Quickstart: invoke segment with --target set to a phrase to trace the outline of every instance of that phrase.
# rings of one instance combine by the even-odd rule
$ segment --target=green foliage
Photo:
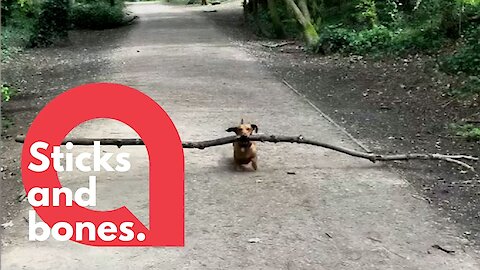
[[[267,9],[264,9],[260,8],[255,16],[253,13],[246,14],[246,19],[247,23],[255,33],[256,34],[260,36],[264,36],[268,38],[276,38],[274,29],[273,24],[270,19],[270,17]]]
[[[33,25],[30,20],[23,20],[25,23],[20,26],[2,26],[1,31],[2,49],[1,47],[2,55],[2,63],[6,63],[10,62],[13,56],[17,53],[21,51],[27,45],[30,38],[33,32]]]
[[[443,71],[453,74],[459,74],[468,77],[462,86],[453,90],[452,94],[461,97],[468,97],[474,95],[480,95],[480,28],[472,28],[467,31],[465,35],[463,45],[455,52],[443,58],[440,66]]]
[[[6,102],[10,101],[12,96],[13,96],[13,92],[10,87],[9,87],[5,85],[1,85],[1,98],[2,102]]]
[[[480,140],[480,127],[472,124],[468,124],[456,125],[454,124],[450,126],[454,131],[457,136],[460,136],[470,141],[476,141]]]
[[[465,36],[465,41],[463,46],[453,54],[448,56],[443,60],[442,65],[443,70],[450,73],[464,73],[468,75],[475,75],[480,76],[480,28],[476,28],[474,29],[470,29]]]
[[[40,10],[40,5],[38,1],[32,0],[17,0],[18,6],[19,7],[18,10],[22,13],[26,15],[28,17],[34,17],[37,15]]]
[[[376,26],[372,28],[358,31],[346,28],[334,26],[330,26],[321,32],[319,47],[324,52],[334,52],[338,51],[340,52],[361,54],[378,51],[383,49],[391,43],[394,35],[390,30],[383,26]]]
[[[399,8],[399,3],[396,2],[398,1],[392,0],[387,0],[385,1],[377,1],[376,3],[377,15],[378,21],[382,22],[383,25],[385,25],[394,27],[396,22],[400,21],[401,19],[402,13],[400,13]]]
[[[385,49],[392,41],[394,33],[385,27],[383,26],[376,26],[372,28],[360,31],[356,37],[352,42],[352,47],[354,51],[362,53],[366,53],[374,51],[381,50]]]
[[[327,27],[321,31],[321,38],[319,44],[319,49],[325,53],[339,52],[346,53],[365,54],[374,53],[390,53],[395,54],[413,51],[421,51],[428,52],[439,48],[442,43],[442,38],[437,35],[435,29],[401,29],[394,31],[382,25],[373,27],[361,30],[357,30],[350,28],[334,26]]]
[[[40,47],[52,45],[57,40],[68,37],[69,21],[68,17],[69,13],[69,0],[45,0],[42,5],[38,17],[38,21],[35,26],[34,34],[30,40],[30,46],[35,47]]]
[[[480,77],[478,76],[469,76],[462,85],[461,87],[455,88],[454,89],[450,91],[450,94],[455,96],[459,98],[468,98],[473,96],[474,95],[480,95]]]
[[[252,12],[248,12],[245,14],[247,23],[249,26],[257,35],[262,36],[269,38],[280,38],[276,30],[272,21],[270,13],[267,6],[259,6],[255,14]],[[301,28],[298,24],[295,18],[291,18],[289,12],[286,8],[283,0],[275,2],[275,7],[279,18],[283,27],[283,32],[287,37],[298,36],[300,35]]]
[[[415,53],[419,52],[434,53],[444,45],[461,37],[469,27],[479,28],[480,0],[339,0],[308,0],[307,4],[314,24],[321,37],[319,46],[320,51],[331,52],[358,53],[362,54],[373,53]],[[298,24],[282,1],[276,1],[275,4],[284,24],[289,23],[290,25]],[[290,36],[298,36],[302,30],[301,27],[284,27],[292,31],[286,33]],[[268,16],[259,19],[260,24],[269,25]],[[261,1],[259,7],[263,6]]]
[[[378,18],[376,5],[375,0],[360,0],[358,5],[356,6],[359,11],[360,12],[356,15],[359,17],[360,21],[366,22],[369,26],[373,27],[377,25],[378,23]]]
[[[75,4],[72,8],[70,15],[71,21],[76,28],[93,29],[104,29],[117,27],[123,25],[125,16],[123,4],[117,3],[112,6],[109,1],[85,1],[88,3],[81,3]]]
[[[39,9],[37,2],[31,1],[25,1],[21,6],[16,0],[8,5],[2,5],[2,13],[6,9],[8,10],[7,15],[2,14],[1,41],[2,39],[2,63],[8,63],[14,55],[22,50],[27,45],[34,30],[34,26],[37,20],[36,16]],[[9,3],[13,1],[5,1]]]
[[[455,37],[454,33],[458,33],[460,18],[459,20],[460,9],[454,8],[460,5],[454,1],[440,0],[426,0],[420,1],[418,6],[413,5],[407,8],[408,1],[389,0],[379,1],[371,1],[361,0],[354,11],[348,4],[343,4],[343,12],[355,13],[350,16],[343,15],[341,23],[327,25],[330,21],[328,12],[334,8],[330,7],[324,15],[327,24],[319,30],[322,36],[320,46],[324,52],[339,52],[364,54],[371,53],[392,53],[396,54],[422,52],[435,52],[450,38]],[[335,12],[334,16],[339,17]],[[342,4],[338,4],[339,9]]]
[[[413,53],[418,52],[423,52],[428,53],[433,52],[439,49],[445,41],[445,37],[441,35],[437,26],[429,24],[424,25],[419,25],[398,30],[394,36],[391,46],[389,47],[391,52],[401,53],[405,53],[409,52]]]
[[[319,44],[319,48],[321,48],[324,53],[336,52],[341,51],[347,51],[350,46],[352,39],[353,41],[355,36],[354,31],[346,28],[335,26],[329,26],[324,29],[321,32]]]
[[[6,22],[11,16],[12,11],[17,7],[17,1],[15,0],[2,0],[1,3],[1,24],[2,26],[6,25]]]
[[[325,0],[318,13],[318,16],[321,16],[322,22],[321,24],[316,24],[319,29],[323,26],[331,26],[340,25],[344,27],[347,26],[354,26],[359,24],[357,15],[358,10],[357,5],[358,1],[345,1]]]
[[[7,63],[11,61],[12,57],[26,47],[44,47],[52,44],[59,40],[65,39],[68,35],[68,31],[72,26],[72,21],[78,28],[90,28],[97,29],[110,28],[124,24],[123,0],[77,0],[73,10],[70,6],[70,0],[2,0],[2,25],[1,29],[2,47],[2,63]]]

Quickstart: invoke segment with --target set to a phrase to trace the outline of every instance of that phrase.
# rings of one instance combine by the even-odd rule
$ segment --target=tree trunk
[[[314,46],[318,44],[319,40],[319,36],[311,21],[307,19],[305,15],[302,12],[294,1],[295,0],[285,0],[285,1],[287,5],[292,11],[294,15],[298,22],[302,25],[303,29],[303,32],[308,46]]]
[[[259,18],[258,17],[258,0],[250,0],[251,3],[252,1],[252,13],[255,19]]]
[[[276,0],[267,0],[268,7],[271,20],[272,20],[272,25],[273,23],[275,33],[278,38],[281,38],[285,36],[285,32],[284,29],[283,24],[279,16],[277,11],[277,7],[275,3]]]
[[[308,0],[298,0],[298,6],[301,11],[303,14],[306,20],[312,22],[311,16],[308,8],[307,1]]]

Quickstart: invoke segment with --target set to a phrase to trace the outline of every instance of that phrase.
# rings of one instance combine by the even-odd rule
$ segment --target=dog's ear
[[[231,127],[227,129],[226,128],[226,132],[236,132],[237,131],[237,127]]]
[[[257,125],[253,124],[251,124],[252,129],[257,133],[258,133],[258,129]]]

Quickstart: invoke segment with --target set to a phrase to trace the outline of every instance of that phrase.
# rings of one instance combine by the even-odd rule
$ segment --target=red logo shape
[[[48,143],[50,147],[42,153],[49,157],[52,152],[53,146],[58,146],[69,132],[78,125],[86,121],[98,118],[105,118],[118,120],[133,128],[145,143],[149,158],[149,217],[150,225],[149,229],[136,218],[125,206],[109,211],[96,211],[80,206],[74,202],[72,206],[52,206],[52,197],[49,206],[34,207],[39,216],[51,227],[58,222],[67,222],[75,229],[76,222],[92,222],[97,229],[102,222],[113,222],[118,228],[122,222],[134,222],[132,229],[136,237],[140,233],[145,233],[145,241],[140,241],[135,237],[132,241],[122,242],[117,238],[112,241],[106,242],[97,237],[95,241],[89,241],[85,233],[82,241],[75,241],[75,234],[70,240],[93,246],[184,246],[184,160],[182,144],[175,126],[165,111],[152,99],[138,90],[123,85],[108,83],[96,83],[76,87],[58,96],[46,106],[41,111],[32,123],[25,140],[22,152],[22,173],[23,183],[27,194],[32,188],[36,187],[52,189],[62,187],[56,172],[51,165],[46,171],[40,173],[29,170],[28,166],[30,162],[39,163],[30,153],[30,146],[37,141],[42,141]]]

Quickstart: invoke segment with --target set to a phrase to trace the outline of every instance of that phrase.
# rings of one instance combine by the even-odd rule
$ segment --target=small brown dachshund
[[[240,125],[236,127],[232,127],[225,130],[228,132],[234,132],[243,139],[240,140],[233,143],[234,153],[234,161],[237,169],[244,165],[251,163],[254,170],[257,170],[257,153],[256,144],[248,140],[248,137],[254,133],[254,132],[258,132],[258,127],[254,124],[245,124],[242,118]]]

